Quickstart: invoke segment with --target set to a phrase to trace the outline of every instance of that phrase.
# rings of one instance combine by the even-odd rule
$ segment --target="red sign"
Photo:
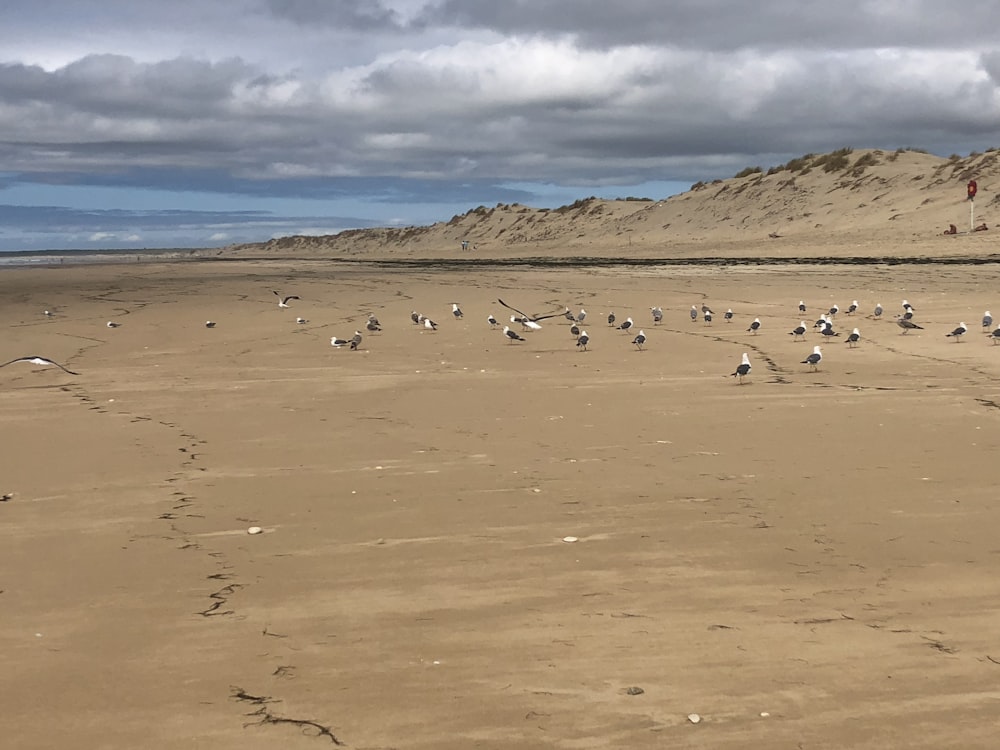
[[[973,200],[977,192],[977,188],[978,188],[976,180],[970,180],[967,185],[967,196],[968,200]]]

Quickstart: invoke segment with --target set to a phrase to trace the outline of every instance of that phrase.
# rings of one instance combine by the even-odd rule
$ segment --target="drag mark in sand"
[[[268,705],[276,701],[270,697],[253,695],[234,685],[231,689],[231,697],[236,701],[248,703],[259,707],[246,716],[258,717],[258,721],[247,723],[243,726],[290,724],[300,727],[304,734],[310,734],[310,730],[316,733],[309,736],[326,737],[336,746],[346,745],[332,732],[331,728],[313,720],[284,717],[276,714],[269,709]]]

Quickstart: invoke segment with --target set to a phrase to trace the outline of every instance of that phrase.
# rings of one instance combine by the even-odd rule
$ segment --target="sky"
[[[499,202],[553,208],[587,196],[665,198],[701,181],[730,177],[748,166],[773,166],[802,155],[842,148],[919,148],[946,157],[1000,146],[1000,4],[916,0],[613,0],[45,0],[4,0],[0,5],[0,250],[207,247],[372,226],[424,225]]]

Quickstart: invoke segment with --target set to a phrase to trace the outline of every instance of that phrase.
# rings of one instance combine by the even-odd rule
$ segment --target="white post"
[[[970,200],[970,232],[974,232],[974,198]]]

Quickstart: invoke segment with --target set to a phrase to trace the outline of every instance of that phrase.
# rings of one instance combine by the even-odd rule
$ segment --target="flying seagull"
[[[498,302],[505,307],[514,311],[522,316],[523,320],[513,322],[520,322],[525,326],[536,330],[542,327],[537,325],[538,321],[560,316],[564,313],[554,313],[543,315],[539,315],[531,316],[514,307],[507,304],[502,299],[498,299]],[[529,326],[528,323],[535,323],[535,326]],[[585,311],[581,311],[585,316]]]
[[[291,300],[299,300],[300,297],[293,295],[285,296],[283,297],[278,291],[272,290],[274,294],[278,297],[279,302],[278,303],[278,308],[289,308],[288,302]]]
[[[513,323],[520,323],[522,327],[522,331],[529,330],[539,330],[543,327],[538,323],[526,317],[520,317],[516,315],[511,315],[509,320]]]
[[[858,344],[860,340],[860,333],[858,328],[854,328],[851,334],[846,338],[845,343],[848,344],[850,348],[854,348]]]
[[[359,331],[355,331],[354,335],[350,341],[350,350],[357,350],[362,340],[362,336]]]
[[[752,332],[755,336],[761,325],[759,318],[755,318],[747,330]]]
[[[633,340],[632,343],[636,346],[639,351],[643,351],[643,346],[646,341],[646,337],[643,330],[640,330]]]
[[[803,337],[806,332],[806,328],[805,321],[800,321],[800,325],[796,327],[796,328],[789,332],[789,334],[796,338]]]
[[[38,355],[29,355],[19,358],[13,359],[1,365],[0,368],[16,363],[23,362],[29,363],[41,366],[54,366],[59,368],[65,372],[72,375],[78,375],[79,373],[72,371],[55,361]]]
[[[589,340],[589,336],[585,330],[583,330],[578,337],[576,342],[576,346],[581,348],[582,351],[586,351]]]
[[[525,341],[525,339],[520,336],[515,332],[505,325],[503,329],[504,335],[508,338],[508,342],[512,343],[515,341]]]
[[[818,369],[818,365],[822,359],[822,354],[819,346],[818,345],[813,348],[813,353],[809,355],[806,359],[801,362],[803,364],[807,364],[811,365],[814,371]]]
[[[903,329],[903,335],[914,329],[923,330],[923,327],[916,324],[904,316],[900,316],[897,320],[897,325]]]
[[[748,354],[748,353],[743,352],[741,364],[737,366],[736,370],[731,375],[731,377],[738,377],[741,384],[743,383],[743,378],[749,374],[752,368]]]
[[[964,322],[960,322],[959,326],[955,328],[952,332],[946,334],[946,337],[953,337],[957,343],[960,341],[962,336],[967,332],[968,328]]]
[[[458,319],[463,317],[463,313],[458,304],[459,303],[452,303],[452,311],[454,318]]]

